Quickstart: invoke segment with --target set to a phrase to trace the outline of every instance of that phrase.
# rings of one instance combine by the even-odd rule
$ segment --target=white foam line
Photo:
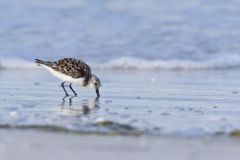
[[[240,56],[233,56],[225,57],[227,56],[223,57],[219,57],[216,59],[207,60],[203,61],[180,60],[155,60],[149,61],[151,60],[145,60],[136,58],[128,57],[112,60],[103,64],[93,64],[94,67],[95,65],[95,68],[102,69],[126,69],[147,70],[194,70],[215,69],[224,69],[229,68],[240,67]]]
[[[0,69],[34,69],[38,68],[37,65],[32,62],[20,59],[14,58],[13,59],[9,58],[0,58]]]
[[[97,69],[119,69],[126,70],[130,69],[135,70],[199,70],[214,69],[218,69],[235,68],[240,67],[240,56],[238,55],[232,55],[226,56],[220,56],[214,59],[207,60],[203,61],[181,60],[174,59],[170,60],[147,60],[138,58],[130,57],[124,57],[108,61],[109,62],[101,63],[90,63],[88,62],[92,68]],[[0,69],[37,69],[42,67],[39,67],[33,62],[20,59],[0,58]]]

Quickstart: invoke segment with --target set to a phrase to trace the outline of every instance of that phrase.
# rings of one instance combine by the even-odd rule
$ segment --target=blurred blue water
[[[96,62],[100,63],[118,59],[124,57],[132,57],[147,60],[155,60],[166,61],[177,60],[195,63],[196,62],[211,61],[207,63],[215,63],[221,66],[236,66],[240,65],[240,56],[239,52],[240,48],[240,20],[238,16],[240,13],[240,1],[234,0],[186,0],[182,1],[174,0],[170,0],[166,1],[162,0],[123,0],[119,1],[109,0],[92,0],[88,1],[82,0],[43,0],[39,1],[27,0],[7,0],[9,1],[0,0],[0,57],[11,57],[31,60],[37,57],[43,58],[54,59],[68,56],[81,58],[92,62]]]

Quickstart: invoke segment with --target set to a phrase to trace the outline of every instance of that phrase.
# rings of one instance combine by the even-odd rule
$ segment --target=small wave
[[[88,62],[93,68],[98,69],[106,69],[113,70],[117,69],[122,70],[200,70],[217,69],[221,69],[236,68],[240,67],[240,55],[222,55],[224,56],[219,56],[211,59],[198,61],[194,60],[182,60],[178,59],[162,60],[148,60],[140,58],[130,57],[123,57],[115,59],[113,59],[103,63],[94,63]],[[12,59],[8,58],[0,58],[0,69],[33,69],[40,68],[33,62],[21,59],[15,59],[17,58]]]
[[[176,59],[168,60],[147,60],[138,58],[128,57],[118,58],[120,59],[110,60],[110,61],[103,64],[95,64],[94,66],[99,69],[119,69],[146,70],[200,70],[215,69],[219,69],[236,68],[240,67],[240,56],[238,55],[230,55],[232,56],[227,56],[217,57],[214,59],[207,60],[203,61],[183,60]]]
[[[36,64],[35,64],[32,62],[26,60],[15,58],[0,58],[0,69],[24,69],[28,68],[29,69],[33,69],[37,68]]]
[[[140,130],[136,128],[126,124],[121,124],[116,122],[110,121],[101,121],[103,122],[98,122],[91,124],[85,125],[81,125],[67,126],[56,125],[52,124],[53,125],[47,124],[48,125],[42,124],[41,125],[35,124],[30,124],[26,125],[22,124],[17,124],[13,125],[7,124],[0,124],[0,129],[12,129],[29,130],[31,129],[36,130],[54,132],[66,133],[85,134],[90,134],[109,135],[124,135],[135,136],[139,136],[143,134],[143,131]]]

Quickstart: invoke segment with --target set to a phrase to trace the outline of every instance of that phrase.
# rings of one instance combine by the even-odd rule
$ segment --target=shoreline
[[[104,83],[100,91],[102,96],[99,102],[95,100],[93,91],[74,85],[79,96],[68,102],[62,102],[63,91],[59,86],[60,82],[44,70],[35,71],[24,70],[18,71],[6,70],[0,72],[0,105],[0,120],[2,124],[24,126],[26,129],[0,129],[0,159],[13,160],[17,159],[24,160],[45,160],[75,160],[76,158],[105,160],[110,159],[116,160],[129,159],[134,160],[157,159],[161,158],[167,160],[177,159],[182,160],[202,159],[207,160],[229,160],[229,157],[238,159],[239,155],[240,139],[218,134],[239,130],[239,107],[240,101],[239,97],[240,75],[239,70],[200,72],[160,72],[133,72],[95,71]],[[134,126],[138,130],[150,131],[155,128],[161,136],[123,136],[109,133],[116,131],[133,131]],[[110,135],[87,134],[83,135],[60,132],[51,132],[51,127],[60,126],[64,130],[75,131],[104,132]],[[35,130],[30,129],[42,126],[52,126],[46,130],[39,129]],[[215,133],[217,136],[207,136]],[[237,131],[234,136],[238,137]]]
[[[132,160],[159,159],[172,160],[176,159],[181,160],[204,159],[205,160],[227,160],[230,158],[238,158],[239,156],[240,139],[218,138],[199,138],[201,139],[189,138],[163,137],[157,137],[142,136],[138,137],[120,136],[79,135],[67,134],[58,134],[50,132],[37,132],[33,130],[25,130],[24,132],[17,130],[4,130],[0,129],[0,139],[1,143],[0,148],[0,158],[9,160],[20,159],[29,160],[33,159],[38,160],[51,160],[55,159],[62,160],[66,159],[75,160],[77,156],[82,159],[94,159],[103,160],[108,159],[119,160],[129,158]]]

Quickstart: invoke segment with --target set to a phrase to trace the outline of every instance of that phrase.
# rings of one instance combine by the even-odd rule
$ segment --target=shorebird
[[[66,97],[69,96],[69,95],[66,90],[64,85],[67,81],[68,82],[70,83],[69,88],[71,89],[75,96],[77,96],[77,93],[73,90],[72,85],[72,83],[78,84],[85,87],[93,89],[95,89],[98,98],[100,97],[99,90],[100,85],[101,87],[101,82],[97,76],[91,73],[91,69],[86,63],[81,60],[80,60],[73,58],[65,58],[60,60],[54,61],[45,61],[37,59],[35,61],[38,65],[42,66],[49,71],[54,76],[62,80],[61,86],[66,95]]]

